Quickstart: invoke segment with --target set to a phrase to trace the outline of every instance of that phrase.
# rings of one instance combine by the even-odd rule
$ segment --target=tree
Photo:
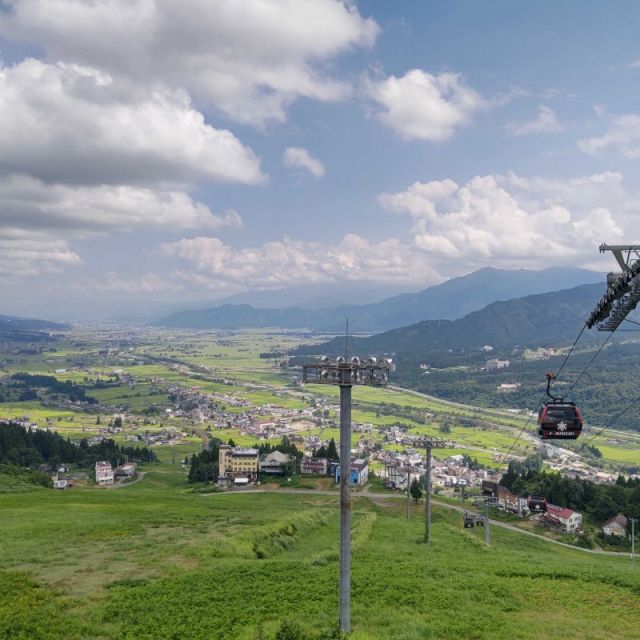
[[[421,499],[422,495],[422,490],[419,484],[417,479],[414,479],[410,487],[410,494],[416,503]]]
[[[327,450],[327,458],[330,460],[339,460],[339,456],[334,438],[331,438]]]
[[[101,418],[99,414],[96,419],[96,425],[100,425],[101,423]]]
[[[451,432],[451,428],[449,424],[445,422],[439,427],[439,432],[444,434],[448,434]]]
[[[116,417],[113,421],[113,426],[116,428],[121,428],[123,423],[122,417],[120,416],[116,416]]]

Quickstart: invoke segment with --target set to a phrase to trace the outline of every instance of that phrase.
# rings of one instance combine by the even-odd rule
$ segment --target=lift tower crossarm
[[[599,246],[599,250],[602,254],[607,251],[611,251],[623,271],[629,268],[632,256],[634,254],[636,260],[640,259],[640,245],[608,245],[604,243]],[[626,258],[623,253],[623,252],[626,252]]]

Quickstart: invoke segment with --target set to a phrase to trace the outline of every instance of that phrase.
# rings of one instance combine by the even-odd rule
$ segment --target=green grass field
[[[174,465],[158,465],[147,470],[144,480],[123,489],[73,489],[63,493],[39,488],[28,493],[0,494],[0,593],[0,637],[14,640],[139,639],[250,640],[272,637],[284,618],[299,621],[311,638],[317,630],[330,628],[337,619],[337,543],[338,511],[335,497],[321,495],[261,494],[204,494],[192,491]],[[430,638],[441,640],[541,640],[638,640],[640,569],[632,569],[628,559],[593,556],[494,528],[490,550],[480,542],[481,532],[469,533],[462,529],[459,514],[435,508],[432,547],[421,544],[422,518],[404,519],[404,503],[381,496],[377,504],[361,497],[354,501],[352,618],[354,639],[411,640]]]

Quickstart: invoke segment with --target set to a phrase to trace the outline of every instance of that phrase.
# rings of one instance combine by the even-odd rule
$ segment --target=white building
[[[97,461],[95,467],[96,484],[101,485],[109,485],[113,484],[114,480],[114,472],[110,462],[106,461]]]
[[[486,371],[500,370],[501,369],[507,368],[511,365],[509,360],[502,360],[493,358],[493,359],[487,360],[485,367]]]
[[[582,528],[582,523],[583,519],[581,514],[570,509],[559,507],[552,505],[547,505],[547,511],[544,517],[551,524],[555,523],[568,534],[578,531]]]
[[[628,522],[627,518],[623,514],[618,514],[605,522],[603,526],[603,531],[605,535],[611,536],[626,537],[627,534]]]

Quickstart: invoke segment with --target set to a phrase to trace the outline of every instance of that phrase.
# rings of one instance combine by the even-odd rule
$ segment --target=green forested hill
[[[528,347],[561,345],[574,341],[588,314],[604,292],[602,285],[584,285],[576,288],[493,303],[458,320],[431,320],[392,330],[366,338],[353,338],[352,351],[364,353],[405,353],[417,356],[435,351],[466,350],[491,345],[498,348]],[[299,349],[297,353],[342,353],[344,349],[344,338],[337,338],[330,342],[312,347]]]
[[[61,331],[69,328],[68,325],[37,319],[17,317],[5,315],[0,315],[0,340],[8,340],[20,342],[36,342],[48,339],[48,331]]]

